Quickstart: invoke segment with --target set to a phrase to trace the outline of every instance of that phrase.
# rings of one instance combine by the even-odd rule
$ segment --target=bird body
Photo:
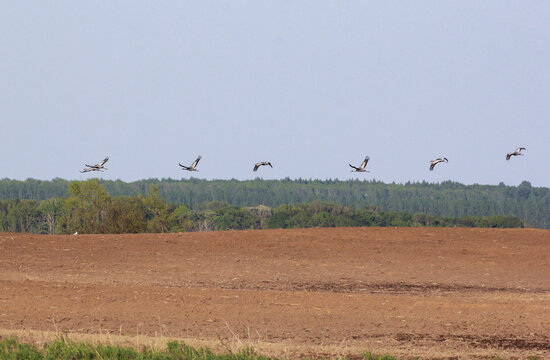
[[[259,162],[254,165],[253,171],[256,172],[260,166],[265,166],[269,165],[272,169],[273,168],[272,164],[270,162],[264,161],[263,162]]]
[[[440,157],[440,158],[433,160],[430,161],[431,163],[429,170],[432,171],[433,171],[434,167],[439,163],[444,162],[448,162],[448,159],[444,157]]]
[[[355,170],[351,170],[351,172],[371,172],[366,170],[365,169],[365,168],[370,158],[367,155],[364,160],[359,167],[356,167],[350,164],[348,165],[354,169]]]
[[[506,156],[506,160],[510,160],[511,156],[516,156],[520,155],[523,156],[525,155],[521,153],[522,150],[526,150],[527,149],[523,147],[519,147],[513,152],[507,154]]]
[[[189,167],[181,164],[180,162],[179,165],[182,169],[180,170],[194,171],[198,171],[196,168],[196,167],[201,159],[203,157],[199,155],[198,157]]]
[[[84,173],[92,171],[98,171],[109,170],[103,166],[109,159],[109,157],[106,157],[106,158],[97,164],[95,165],[91,165],[85,164],[85,166],[87,167],[79,172]]]

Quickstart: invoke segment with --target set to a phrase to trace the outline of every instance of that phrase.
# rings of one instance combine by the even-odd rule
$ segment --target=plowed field
[[[358,356],[367,351],[404,356],[475,358],[497,356],[504,358],[550,357],[550,231],[526,229],[508,230],[440,228],[341,228],[162,234],[50,236],[44,235],[0,234],[0,335],[16,334],[36,337],[40,334],[98,335],[105,341],[122,338],[135,339],[139,336],[182,339],[219,348],[253,346],[259,353],[283,357]]]

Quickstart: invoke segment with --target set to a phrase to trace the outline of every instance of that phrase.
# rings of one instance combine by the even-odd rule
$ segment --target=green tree
[[[112,198],[105,221],[105,231],[109,233],[144,233],[147,229],[147,223],[145,206],[139,198],[126,196]]]
[[[46,200],[41,201],[38,209],[42,215],[44,221],[47,225],[49,234],[54,234],[56,230],[56,220],[60,217],[62,210],[63,203],[63,199],[59,198],[51,198]]]
[[[104,187],[95,179],[82,182],[71,182],[69,186],[69,196],[63,203],[58,223],[58,230],[60,233],[69,234],[76,232],[83,233],[105,233],[105,221],[111,202],[111,198]]]
[[[35,200],[19,200],[18,199],[8,202],[6,220],[7,226],[7,230],[11,232],[29,232],[40,233],[41,221],[40,213],[38,210],[39,201]]]
[[[195,228],[195,223],[193,220],[193,215],[190,209],[185,205],[180,205],[170,214],[168,219],[169,223],[169,229],[172,233],[173,231],[178,232],[193,231]]]
[[[148,221],[147,230],[154,233],[162,232],[163,233],[168,232],[170,222],[169,218],[171,210],[171,207],[165,202],[161,196],[159,187],[154,186],[150,186],[148,195],[145,197],[139,197],[145,206],[146,216]]]
[[[254,228],[257,222],[254,216],[247,211],[233,206],[229,206],[222,209],[218,209],[216,212],[216,218],[217,226],[218,230],[225,230],[232,229],[236,230],[249,229]]]

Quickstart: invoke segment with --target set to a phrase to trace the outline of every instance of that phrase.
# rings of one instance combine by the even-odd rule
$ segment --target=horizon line
[[[306,181],[313,182],[317,181],[322,182],[328,181],[343,182],[375,182],[390,185],[425,184],[436,185],[441,185],[445,183],[452,183],[464,186],[503,186],[518,187],[527,182],[532,187],[550,189],[550,187],[542,186],[533,186],[529,180],[523,180],[517,185],[507,185],[502,181],[497,184],[483,184],[477,183],[467,184],[451,180],[444,180],[440,182],[430,182],[425,180],[419,181],[395,182],[385,182],[374,178],[370,179],[348,179],[342,180],[338,178],[321,179],[315,178],[293,178],[287,177],[279,179],[264,179],[260,177],[242,180],[234,178],[228,179],[218,179],[214,178],[210,179],[193,177],[177,179],[169,177],[167,178],[147,178],[131,181],[125,181],[119,178],[114,180],[94,177],[85,180],[81,179],[66,179],[57,177],[48,180],[32,178],[30,177],[23,180],[19,179],[1,178],[0,181],[16,181],[23,182],[31,180],[46,182],[62,181],[71,182],[82,182],[90,180],[95,180],[107,182],[122,182],[128,184],[146,181],[167,181],[180,182],[193,180],[197,180],[210,182],[221,181],[251,182],[258,181],[273,181],[277,182],[282,181],[291,181],[295,182],[300,181]]]

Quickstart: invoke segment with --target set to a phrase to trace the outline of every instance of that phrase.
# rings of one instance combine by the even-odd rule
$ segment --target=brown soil
[[[358,356],[367,351],[404,356],[475,358],[498,356],[502,358],[550,358],[550,231],[526,229],[509,230],[444,228],[340,228],[164,234],[56,236],[0,233],[0,335],[16,330],[87,334],[142,335],[210,341],[223,347],[232,342],[253,347],[263,354],[283,357]]]

